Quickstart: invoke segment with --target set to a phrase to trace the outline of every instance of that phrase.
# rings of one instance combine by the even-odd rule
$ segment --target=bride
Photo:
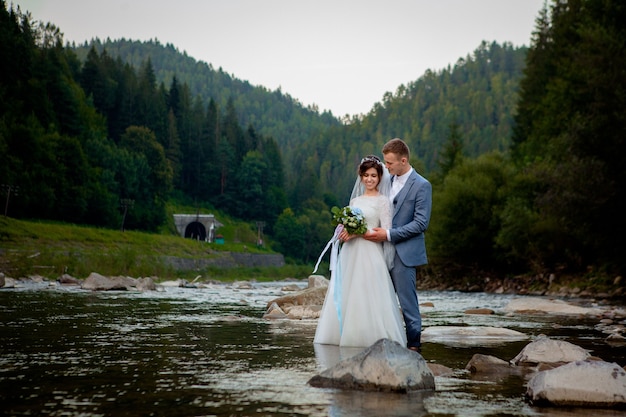
[[[390,242],[376,243],[363,239],[361,235],[351,235],[344,230],[337,236],[343,243],[336,259],[336,265],[331,271],[331,280],[325,299],[315,334],[314,343],[336,345],[347,347],[368,347],[381,338],[387,338],[406,345],[406,337],[404,325],[397,298],[389,273],[394,256],[393,246]],[[358,175],[349,205],[361,209],[369,230],[375,227],[391,228],[392,210],[388,196],[391,186],[390,176],[380,159],[371,155],[362,159],[358,171]]]

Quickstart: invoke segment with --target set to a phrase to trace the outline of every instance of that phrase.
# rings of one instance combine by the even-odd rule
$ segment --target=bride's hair
[[[391,188],[391,178],[389,173],[380,158],[374,155],[368,155],[362,159],[359,165],[357,176],[351,195],[350,201],[359,196],[363,195],[365,188],[361,182],[361,178],[366,171],[371,168],[375,168],[379,176],[378,192],[382,195],[389,196]]]
[[[373,155],[368,155],[362,159],[359,168],[359,176],[362,177],[365,173],[365,172],[371,168],[375,168],[378,174],[379,182],[382,180],[383,172],[383,165],[381,161],[377,156]]]

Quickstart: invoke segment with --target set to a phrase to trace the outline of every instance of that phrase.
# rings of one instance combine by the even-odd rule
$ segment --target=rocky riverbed
[[[578,395],[585,403],[573,403],[566,397],[555,398],[551,392],[562,390],[565,380],[583,381],[583,386],[604,387],[601,392],[611,392],[602,372],[614,373],[619,382],[625,361],[624,329],[626,316],[622,306],[598,300],[446,291],[420,291],[425,326],[423,359],[434,377],[435,389],[428,393],[366,393],[338,388],[315,388],[307,382],[345,360],[358,357],[359,351],[311,345],[318,311],[324,292],[324,277],[271,283],[241,282],[224,284],[175,281],[158,283],[154,280],[95,276],[83,280],[65,276],[51,282],[38,277],[19,280],[5,279],[0,295],[3,318],[2,344],[5,348],[0,375],[4,411],[73,415],[101,415],[118,402],[128,410],[157,412],[166,404],[176,404],[182,415],[228,414],[233,415],[412,415],[423,416],[454,415],[587,416],[592,405],[595,415],[626,416],[603,398]],[[531,386],[534,376],[560,369],[567,374],[538,378]],[[37,382],[43,377],[56,382],[44,385]],[[596,364],[617,364],[618,368],[605,368]],[[578,376],[593,375],[595,383]],[[569,394],[579,388],[567,386]],[[541,346],[547,341],[555,346]],[[404,355],[404,349],[393,354]]]

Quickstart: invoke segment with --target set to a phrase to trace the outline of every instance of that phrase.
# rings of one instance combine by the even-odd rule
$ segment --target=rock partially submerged
[[[286,319],[288,318],[286,313],[284,312],[280,306],[274,302],[268,308],[263,316],[264,319]]]
[[[550,339],[544,336],[540,336],[535,340],[524,347],[520,353],[510,361],[515,365],[531,366],[541,364],[558,365],[571,362],[587,360],[591,357],[589,351],[566,341]]]
[[[503,374],[512,373],[516,368],[510,363],[504,360],[491,355],[474,354],[466,366],[465,369],[469,371],[473,374]]]
[[[311,386],[323,388],[334,388],[356,390],[393,392],[399,392],[404,393],[419,390],[435,390],[434,376],[423,357],[418,353],[410,350],[398,343],[387,339],[381,339],[360,353],[347,359],[341,361],[332,367],[311,378],[308,382]]]
[[[309,319],[315,319],[319,318],[324,300],[327,290],[329,281],[322,276],[312,275],[308,279],[308,288],[286,295],[279,297],[268,302],[266,310],[263,317],[267,319],[290,319],[294,320]]]
[[[324,297],[326,297],[326,287],[315,287],[311,288],[307,288],[301,291],[279,297],[267,303],[268,308],[273,304],[277,305],[285,311],[285,313],[289,313],[289,309],[294,306],[306,306],[317,305],[321,306],[324,302]]]
[[[436,342],[458,346],[467,346],[478,345],[480,346],[498,343],[526,340],[529,338],[526,334],[513,330],[499,327],[481,326],[430,326],[423,329],[422,334],[422,342]]]
[[[130,290],[144,291],[149,290],[155,290],[156,286],[153,280],[150,277],[137,279],[130,277],[119,276],[115,277],[106,277],[93,271],[84,281],[81,286],[82,289],[96,291],[102,291],[121,290],[125,291]]]
[[[626,408],[626,371],[617,364],[600,361],[577,361],[549,370],[540,372],[534,375],[527,384],[526,398],[532,405],[571,406],[614,408]]]
[[[524,297],[511,300],[504,310],[513,313],[543,313],[567,315],[601,316],[604,311],[601,309],[577,306],[558,299],[548,299],[533,297]]]

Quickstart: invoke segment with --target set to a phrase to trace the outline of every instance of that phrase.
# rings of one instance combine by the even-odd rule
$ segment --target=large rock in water
[[[93,272],[85,279],[81,287],[81,288],[86,290],[99,291],[122,290],[128,290],[129,283],[127,279],[121,279],[118,277],[112,278],[103,276],[103,275]]]
[[[418,390],[435,390],[434,377],[423,357],[418,353],[410,350],[398,343],[387,339],[381,339],[371,346],[355,356],[341,361],[334,366],[311,378],[308,382],[311,386],[323,388],[334,388],[371,391],[398,392],[406,392]]]
[[[484,346],[490,344],[499,344],[499,343],[516,341],[529,339],[526,334],[510,329],[496,327],[482,326],[430,326],[422,330],[421,341],[436,342],[456,346],[468,346],[477,345]]]
[[[551,300],[542,298],[526,297],[511,300],[505,308],[505,311],[515,313],[543,313],[563,315],[574,315],[597,316],[602,315],[603,311],[597,308],[590,308],[573,305],[559,299]]]
[[[267,309],[274,303],[287,312],[290,307],[294,306],[323,305],[325,297],[327,291],[327,287],[317,287],[313,288],[308,288],[301,291],[276,298],[267,303]]]
[[[560,340],[553,340],[541,335],[534,341],[525,346],[519,354],[511,360],[512,364],[524,366],[531,366],[539,364],[558,364],[584,360],[588,359],[591,356],[587,350],[568,342]]]
[[[527,385],[526,397],[532,404],[539,405],[573,406],[592,407],[609,407],[622,408],[626,406],[626,371],[617,364],[600,361],[578,361],[553,369],[540,372],[531,378]]]

